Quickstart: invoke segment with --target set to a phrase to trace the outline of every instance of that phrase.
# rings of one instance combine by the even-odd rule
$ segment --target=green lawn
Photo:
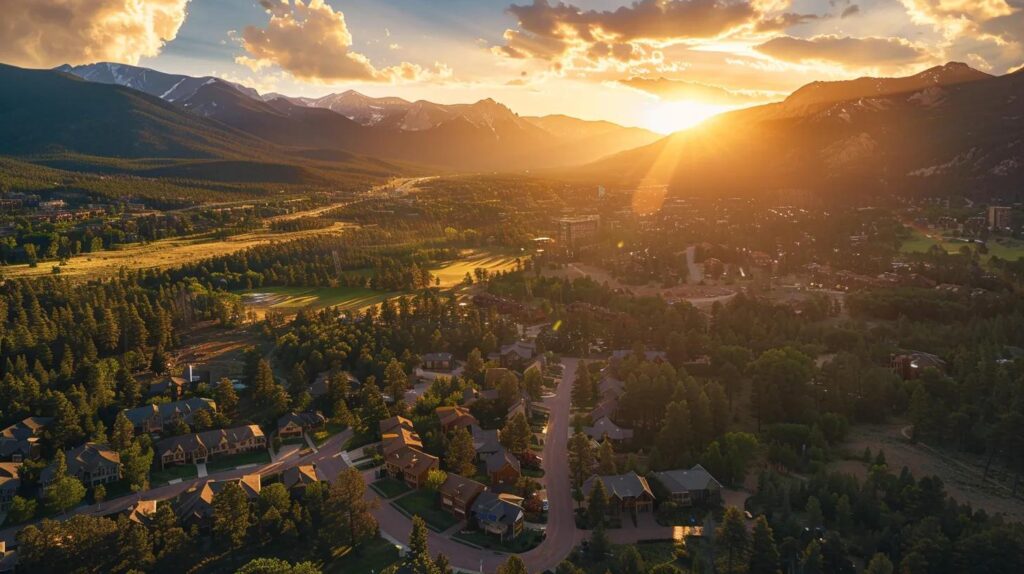
[[[349,427],[332,422],[328,422],[325,427],[326,428],[316,431],[311,437],[315,444],[319,446],[326,442],[330,437],[347,429]]]
[[[401,498],[393,503],[410,515],[418,515],[425,521],[430,528],[440,532],[445,530],[456,524],[459,520],[440,508],[438,504],[438,493],[427,490],[418,490]]]
[[[344,309],[359,310],[379,303],[387,298],[397,296],[398,293],[381,292],[359,287],[287,287],[274,286],[242,291],[243,301],[252,307],[285,312],[293,312],[306,308],[340,307]]]
[[[973,250],[978,250],[978,244],[964,240],[957,240],[942,236],[940,232],[934,231],[924,231],[917,229],[912,229],[910,238],[901,243],[900,251],[904,253],[926,253],[933,245],[938,245],[950,253],[956,253],[965,245]],[[980,254],[983,261],[987,261],[991,256],[997,256],[1006,260],[1016,260],[1024,258],[1024,241],[1003,237],[997,237],[986,242],[987,254]]]
[[[237,468],[237,467],[252,464],[266,464],[272,461],[268,451],[263,450],[250,453],[243,453],[219,458],[211,460],[207,463],[207,471],[211,474],[215,472]]]
[[[171,466],[159,471],[152,472],[150,476],[150,484],[153,486],[161,486],[174,479],[190,480],[197,477],[197,470],[195,465],[189,464],[190,465]]]
[[[457,533],[453,535],[453,539],[465,541],[477,546],[487,549],[501,552],[516,553],[520,553],[525,552],[539,545],[542,540],[542,533],[529,529],[524,529],[522,533],[512,541],[504,542],[500,541],[498,537],[481,531],[462,533]]]
[[[516,256],[504,253],[482,250],[471,253],[467,253],[465,257],[438,266],[430,270],[435,277],[439,278],[442,287],[451,287],[460,284],[468,272],[472,276],[475,269],[482,268],[492,273],[514,269]]]
[[[354,550],[346,548],[339,551],[334,558],[323,566],[322,571],[326,574],[339,574],[373,572],[380,572],[399,561],[398,551],[394,545],[382,538],[378,538],[362,545]]]
[[[373,443],[379,440],[373,429],[367,429],[363,430],[356,430],[353,435],[343,447],[345,451],[351,451],[363,446]]]
[[[391,478],[385,478],[372,483],[371,487],[385,498],[390,499],[405,493],[411,490],[404,482]]]

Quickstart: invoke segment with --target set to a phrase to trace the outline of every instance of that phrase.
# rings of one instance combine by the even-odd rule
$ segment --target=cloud
[[[755,47],[756,50],[778,60],[794,63],[825,62],[840,64],[845,67],[864,68],[893,67],[916,63],[926,58],[927,54],[923,49],[901,38],[858,38],[824,35],[806,39],[796,38],[787,36],[777,37]]]
[[[248,25],[241,34],[241,42],[246,54],[236,58],[236,62],[256,71],[275,65],[300,80],[318,83],[328,83],[347,80],[369,82],[408,82],[451,77],[451,69],[437,63],[432,69],[408,62],[377,69],[365,55],[350,50],[353,40],[342,12],[336,11],[322,0],[296,0],[290,5],[287,0],[259,0],[270,16],[266,29]]]
[[[688,100],[719,104],[739,105],[766,102],[772,99],[770,94],[735,91],[718,86],[691,81],[667,79],[663,77],[655,78],[634,77],[618,82],[624,85],[657,96],[663,100]]]
[[[586,10],[564,3],[551,4],[548,0],[534,0],[530,5],[510,5],[507,11],[517,19],[518,27],[504,32],[505,44],[495,48],[495,52],[514,58],[563,59],[584,55],[591,59],[604,58],[626,61],[636,57],[643,58],[651,53],[637,47],[655,48],[685,41],[719,38],[746,28],[752,28],[765,17],[765,24],[772,28],[790,25],[807,17],[791,13],[768,17],[757,7],[763,2],[740,0],[636,0],[632,4],[612,10]]]
[[[15,0],[5,3],[0,20],[0,61],[28,67],[51,67],[66,63],[81,64],[108,61],[137,64],[140,58],[158,55],[165,43],[175,38],[186,16],[187,0]]]
[[[841,20],[852,16],[857,15],[861,12],[860,6],[856,4],[851,5],[846,7],[842,12],[840,16]]]

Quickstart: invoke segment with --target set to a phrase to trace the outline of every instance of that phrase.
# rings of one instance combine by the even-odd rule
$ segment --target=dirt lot
[[[918,478],[935,475],[942,480],[948,493],[959,502],[966,503],[990,513],[1004,513],[1008,518],[1018,521],[1024,521],[1024,501],[1011,496],[1008,488],[990,479],[984,479],[980,462],[934,450],[925,445],[912,443],[905,438],[901,431],[906,427],[905,423],[880,425],[860,425],[851,429],[849,440],[845,446],[849,453],[859,455],[866,447],[870,447],[873,455],[883,448],[889,468],[896,472],[905,466]],[[855,461],[848,460],[836,464],[833,469],[850,473],[863,478],[866,474],[865,464]]]
[[[217,382],[220,378],[237,376],[241,374],[243,363],[243,352],[247,347],[260,345],[262,342],[252,329],[223,329],[211,324],[201,326],[182,338],[182,346],[173,359],[180,369],[191,363],[201,371],[210,371],[212,382]]]

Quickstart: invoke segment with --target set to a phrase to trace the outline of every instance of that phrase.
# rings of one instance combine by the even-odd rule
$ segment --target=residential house
[[[193,486],[177,497],[173,503],[175,511],[182,525],[187,528],[195,525],[204,530],[212,526],[214,497],[230,483],[235,483],[239,485],[250,501],[257,498],[261,490],[261,480],[259,474],[249,474],[233,480],[209,480]]]
[[[310,395],[315,398],[323,396],[328,393],[328,382],[331,376],[331,371],[324,371],[319,373],[310,387]],[[361,385],[360,381],[353,375],[350,372],[342,371],[339,376],[343,377],[346,384],[345,396],[352,396],[357,393]]]
[[[209,459],[259,450],[267,448],[266,437],[258,425],[246,425],[229,429],[218,429],[163,439],[156,444],[156,454],[162,468],[170,465],[206,463]]]
[[[140,500],[128,507],[125,513],[128,519],[134,522],[144,525],[149,525],[157,510],[158,500]]]
[[[510,420],[519,414],[522,414],[529,423],[532,413],[532,403],[528,395],[524,393],[510,406],[506,414],[506,420]]]
[[[447,352],[425,353],[421,358],[421,368],[428,371],[432,371],[449,372],[453,370],[455,366],[454,358],[452,354]]]
[[[183,377],[169,377],[150,385],[147,395],[151,397],[158,396],[166,396],[175,401],[183,399],[192,387],[192,383],[187,380]]]
[[[520,461],[512,454],[503,448],[498,451],[488,456],[485,460],[486,471],[492,485],[511,484],[515,484],[522,475]]]
[[[114,482],[121,480],[121,467],[120,455],[107,444],[88,442],[65,452],[67,474],[76,478],[88,487]],[[40,477],[40,484],[47,487],[57,479],[55,466],[51,465],[42,470]]]
[[[398,416],[394,416],[387,419],[381,420],[379,423],[379,430],[381,435],[391,432],[395,429],[401,427],[413,432],[415,431],[412,421],[404,417]]]
[[[945,361],[933,354],[917,351],[910,351],[910,352],[892,355],[890,362],[891,369],[904,380],[914,380],[918,378],[925,369],[932,368],[940,371],[945,371],[946,365]]]
[[[499,363],[502,367],[518,369],[528,364],[530,360],[536,356],[536,344],[532,342],[522,341],[518,341],[511,344],[505,345],[501,347],[497,354],[497,358]]]
[[[19,470],[22,463],[18,462],[0,462],[0,512],[6,511],[10,506],[21,485]]]
[[[722,486],[704,467],[698,464],[688,470],[680,469],[656,472],[651,475],[658,482],[670,496],[672,501],[682,506],[712,502],[717,502],[720,498]]]
[[[618,398],[625,392],[625,382],[610,375],[605,375],[599,382],[598,386],[600,395],[603,399]]]
[[[646,479],[631,471],[624,474],[605,476],[594,475],[585,481],[581,489],[588,499],[596,481],[601,481],[609,501],[609,514],[614,515],[629,514],[635,518],[637,514],[652,512],[655,497]]]
[[[280,476],[281,483],[291,492],[296,493],[301,493],[311,484],[322,481],[325,479],[315,464],[305,464],[291,467],[283,471]]]
[[[471,426],[471,433],[473,440],[473,444],[479,460],[484,461],[491,455],[503,449],[500,443],[498,429],[485,430],[478,426]]]
[[[51,417],[29,417],[0,431],[0,461],[20,462],[25,460],[36,459],[40,456],[40,448],[39,441],[43,432],[52,421]]]
[[[483,491],[476,498],[471,508],[471,519],[485,532],[497,536],[504,541],[513,540],[522,533],[525,515],[521,505],[522,499],[511,495],[502,495],[487,491]]]
[[[439,468],[439,459],[416,448],[405,446],[385,456],[385,466],[388,474],[394,478],[403,480],[409,486],[413,488],[419,488],[425,484],[428,472]]]
[[[10,574],[15,572],[17,564],[17,552],[13,550],[7,550],[5,541],[0,540],[0,574]]]
[[[194,414],[200,410],[208,410],[216,413],[217,407],[215,401],[205,398],[193,397],[186,399],[158,405],[154,404],[125,410],[124,414],[133,425],[137,433],[148,432],[160,432],[170,425],[180,420],[188,424],[192,422]]]
[[[614,415],[617,411],[619,402],[617,397],[610,397],[604,399],[591,410],[589,416],[592,421],[597,421],[604,418],[608,418]]]
[[[594,421],[593,426],[585,427],[582,431],[589,437],[600,442],[606,437],[614,443],[623,442],[632,439],[633,435],[633,430],[620,427],[613,422],[609,418],[605,417]]]
[[[627,349],[613,351],[610,358],[610,363],[613,368],[617,367],[619,363],[635,354],[633,350]],[[658,363],[667,362],[668,358],[666,353],[662,351],[644,351],[643,360],[647,362],[653,362]]]
[[[420,450],[424,447],[419,435],[414,431],[408,429],[403,426],[399,426],[382,435],[381,452],[385,457],[396,451],[406,447],[411,447]]]
[[[277,423],[278,435],[282,439],[302,437],[304,433],[313,431],[324,427],[326,423],[326,418],[319,412],[308,412],[298,413],[292,412],[286,414],[279,418]]]
[[[471,479],[453,474],[448,474],[446,479],[439,489],[442,508],[460,518],[465,518],[469,516],[473,504],[479,495],[486,490],[486,486]]]
[[[465,428],[468,430],[474,425],[478,425],[479,421],[470,413],[469,409],[462,406],[440,406],[435,409],[435,412],[440,421],[442,432],[448,433],[457,428]]]

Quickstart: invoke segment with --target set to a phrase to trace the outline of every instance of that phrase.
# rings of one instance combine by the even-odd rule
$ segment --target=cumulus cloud
[[[835,63],[846,67],[863,68],[896,67],[919,62],[926,58],[926,52],[921,48],[902,38],[859,38],[826,35],[805,39],[786,36],[774,38],[755,47],[758,51],[778,60],[794,63],[824,62]]]
[[[772,99],[770,94],[730,90],[722,87],[698,82],[669,79],[663,77],[655,78],[634,77],[618,82],[624,85],[656,96],[663,100],[687,100],[730,105],[740,105],[764,102]]]
[[[322,0],[310,0],[307,4],[300,0],[259,0],[271,17],[265,29],[248,25],[241,34],[241,44],[246,53],[235,61],[256,71],[275,65],[298,79],[311,82],[324,83],[349,80],[371,82],[405,82],[451,77],[451,70],[440,63],[430,68],[407,62],[382,68],[375,67],[366,56],[351,50],[353,39],[342,12],[336,11]]]
[[[16,0],[5,3],[0,21],[0,61],[28,67],[51,67],[66,63],[81,64],[108,61],[137,64],[140,58],[156,56],[167,42],[175,38],[186,16],[187,0]]]
[[[940,48],[951,57],[970,60],[980,67],[997,72],[1007,71],[1021,64],[1024,59],[1024,0],[901,0],[913,22],[928,25],[943,35],[947,42]]]

